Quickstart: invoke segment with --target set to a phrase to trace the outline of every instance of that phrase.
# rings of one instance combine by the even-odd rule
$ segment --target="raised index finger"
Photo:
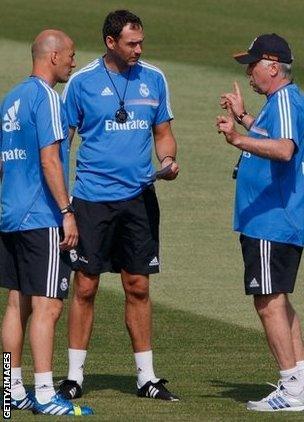
[[[236,95],[240,97],[241,95],[241,93],[239,85],[237,81],[235,81],[234,84],[234,90]]]

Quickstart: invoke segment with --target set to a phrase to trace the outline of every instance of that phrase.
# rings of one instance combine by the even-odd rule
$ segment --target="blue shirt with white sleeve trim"
[[[62,225],[62,215],[48,187],[44,177],[40,159],[40,150],[60,140],[60,158],[63,164],[66,186],[68,182],[68,164],[69,156],[68,125],[62,102],[58,94],[44,81],[37,77],[31,76],[12,89],[6,96],[1,105],[1,127],[0,150],[3,173],[1,192],[1,210],[0,230],[6,232],[19,231],[50,227],[57,227]]]
[[[81,139],[81,143],[77,154],[76,171],[76,178],[73,195],[82,199],[95,202],[104,202],[130,199],[139,195],[146,186],[152,183],[152,176],[155,171],[152,162],[152,154],[153,140],[152,127],[172,119],[167,82],[165,76],[158,68],[142,61],[131,67],[130,72],[118,73],[108,70],[110,77],[107,73],[102,57],[94,61],[73,75],[67,85],[63,94],[63,99],[65,103],[70,127],[77,128]],[[115,114],[119,107],[119,99],[116,90],[122,100],[126,89],[124,101],[128,117],[126,123],[116,123]]]
[[[242,157],[237,178],[234,225],[234,229],[250,237],[278,242],[304,246],[304,95],[295,84],[290,83],[269,96],[266,103],[257,117],[247,135],[263,142],[264,139],[273,139],[279,141],[283,138],[291,139],[295,145],[295,149],[292,159],[288,162],[278,161],[259,157],[244,150]]]

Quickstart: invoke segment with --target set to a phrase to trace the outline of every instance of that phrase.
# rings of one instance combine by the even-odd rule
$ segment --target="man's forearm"
[[[160,162],[169,161],[172,156],[171,161],[175,159],[177,151],[177,147],[175,139],[172,132],[170,122],[165,122],[161,124],[153,127],[153,131],[155,146],[155,151],[158,158]],[[168,160],[164,160],[165,157],[168,157]]]
[[[156,139],[155,142],[155,148],[156,154],[160,162],[162,162],[165,158],[166,157],[172,157],[172,160],[176,158],[177,151],[177,147],[176,142],[173,136],[166,136],[168,137],[164,137],[161,139]]]
[[[292,158],[294,151],[294,144],[292,140],[288,139],[280,139],[276,140],[270,139],[261,139],[257,140],[253,138],[240,134],[236,132],[233,136],[230,143],[241,150],[246,151],[258,156],[265,158],[282,161],[288,161]]]
[[[61,209],[65,208],[69,203],[69,198],[67,190],[65,185],[65,181],[63,171],[62,164],[59,158],[59,145],[53,145],[52,146],[45,148],[41,150],[41,162],[43,173],[50,191],[58,206]]]

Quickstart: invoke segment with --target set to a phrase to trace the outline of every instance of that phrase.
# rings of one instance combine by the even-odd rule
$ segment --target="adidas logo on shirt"
[[[260,286],[258,282],[257,282],[256,278],[253,278],[249,286],[251,288],[261,287]]]
[[[149,266],[158,266],[159,264],[159,262],[156,256],[151,260],[151,263],[150,261]]]
[[[17,121],[17,114],[19,109],[20,103],[20,99],[19,99],[14,102],[14,104],[6,111],[8,112],[4,115],[3,120],[2,129],[7,132],[11,132],[13,131],[20,130],[20,124],[18,119]]]
[[[110,88],[108,87],[106,87],[106,89],[105,87],[101,93],[102,96],[109,96],[114,95]]]

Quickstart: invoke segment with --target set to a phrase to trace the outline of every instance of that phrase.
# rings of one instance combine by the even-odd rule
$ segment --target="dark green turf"
[[[245,329],[221,322],[158,306],[154,307],[154,334],[155,366],[159,376],[169,377],[171,389],[182,397],[181,403],[167,403],[145,399],[140,399],[135,396],[135,382],[133,357],[123,321],[123,300],[121,295],[105,291],[98,296],[96,322],[86,368],[85,395],[78,403],[85,403],[94,407],[96,414],[94,420],[142,421],[147,420],[169,421],[270,420],[283,420],[283,416],[273,416],[250,413],[245,410],[245,402],[249,399],[256,399],[269,392],[270,388],[264,382],[276,380],[275,365],[270,358],[263,336],[253,330]],[[58,330],[55,355],[55,376],[57,380],[65,376],[66,370],[65,315],[58,325]],[[32,382],[31,360],[27,346],[24,355],[25,380],[28,384]],[[13,413],[13,420],[40,420],[26,411]],[[63,418],[45,417],[41,420],[55,420]],[[5,291],[1,290],[1,306]],[[300,419],[300,415],[292,416],[292,420]]]
[[[304,81],[301,69],[304,61],[303,44],[303,0],[263,0],[216,0],[189,0],[185,2],[178,0],[150,0],[143,2],[139,0],[120,1],[114,0],[87,0],[83,1],[73,0],[53,0],[49,2],[45,0],[31,0],[27,3],[23,0],[1,0],[1,16],[0,37],[29,42],[41,30],[48,27],[58,27],[67,31],[75,40],[78,48],[85,50],[99,50],[101,46],[100,28],[106,13],[117,8],[128,8],[140,15],[144,23],[146,35],[146,48],[151,58],[169,60],[218,67],[229,67],[237,72],[241,71],[231,58],[232,53],[246,49],[257,34],[268,32],[277,32],[288,38],[294,49],[296,60],[296,75],[299,80]]]

